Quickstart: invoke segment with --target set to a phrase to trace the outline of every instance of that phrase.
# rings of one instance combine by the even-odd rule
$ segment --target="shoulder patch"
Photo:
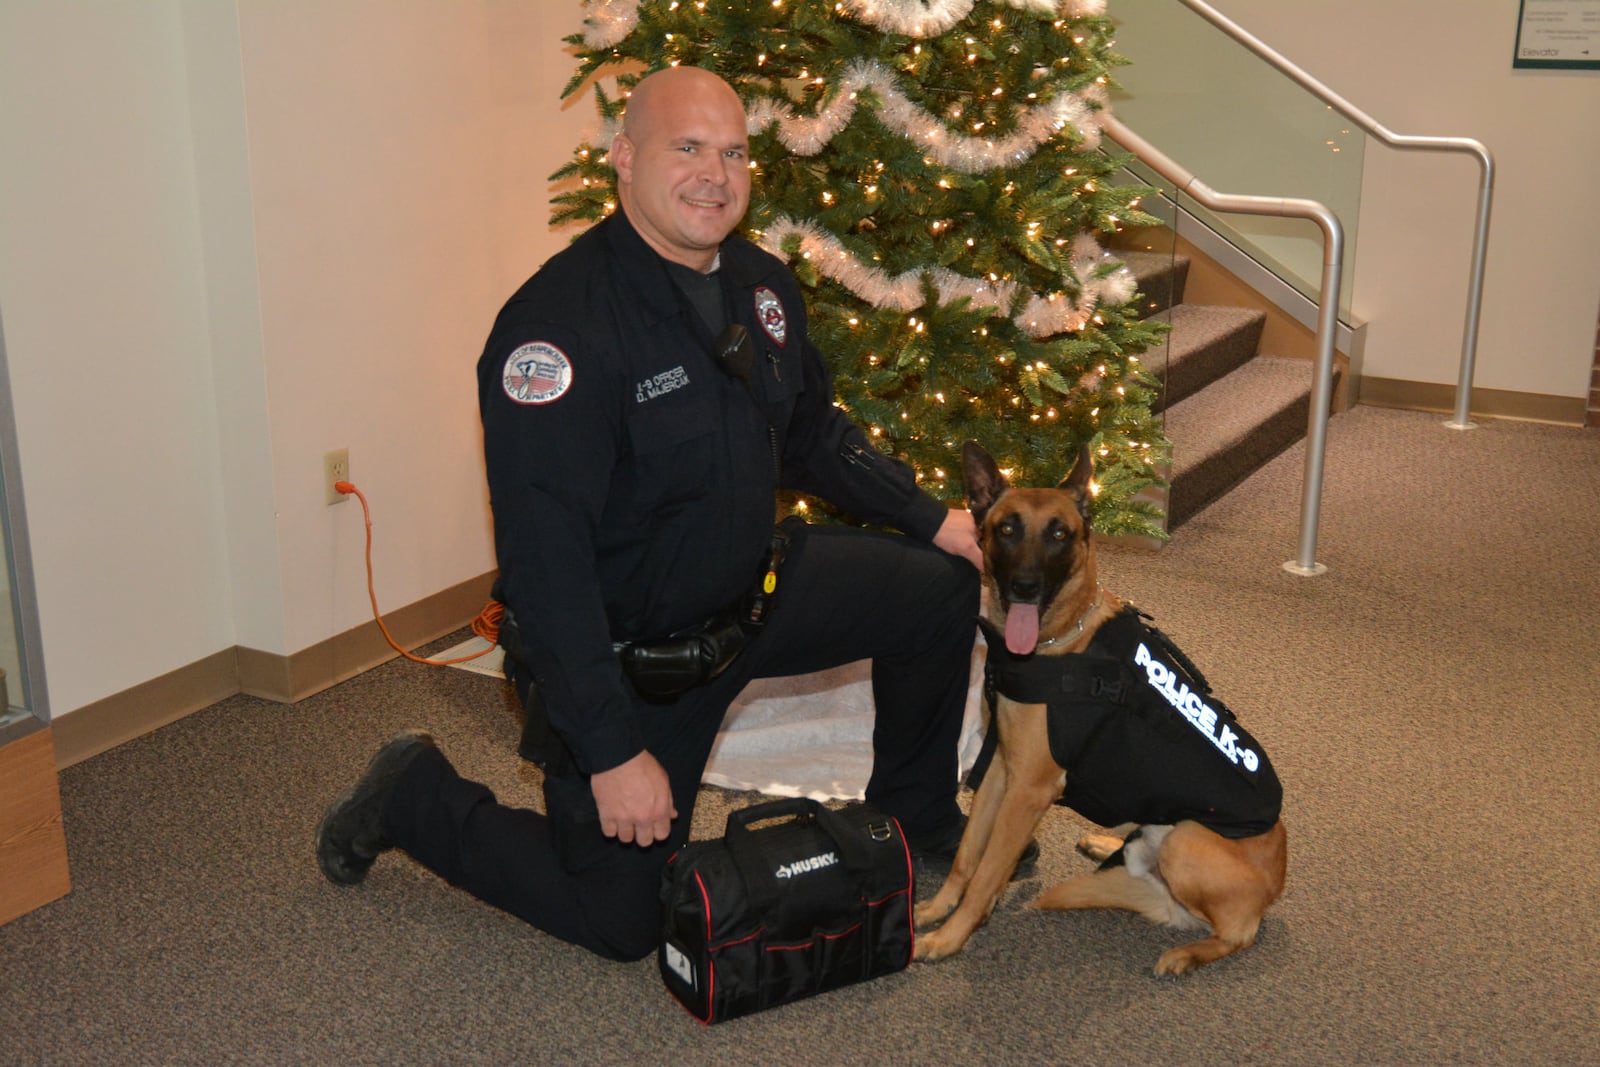
[[[785,312],[781,301],[773,290],[764,286],[755,290],[754,297],[756,316],[766,333],[778,344],[782,347],[786,342],[787,325]]]
[[[518,404],[537,405],[550,403],[565,394],[573,382],[573,369],[570,360],[562,350],[548,342],[539,341],[522,344],[508,356],[502,372],[503,388],[510,399]]]

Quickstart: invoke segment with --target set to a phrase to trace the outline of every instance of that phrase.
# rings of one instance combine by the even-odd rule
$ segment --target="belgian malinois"
[[[1077,847],[1102,866],[1047,889],[1032,905],[1044,909],[1119,908],[1177,928],[1210,929],[1211,936],[1166,951],[1154,966],[1158,975],[1178,975],[1253,945],[1262,915],[1284,890],[1287,849],[1279,783],[1260,748],[1216,698],[1196,668],[1134,609],[1100,587],[1089,525],[1092,455],[1083,447],[1071,472],[1055,489],[1012,488],[982,447],[969,440],[962,449],[965,486],[985,557],[988,678],[996,692],[991,723],[998,740],[974,797],[969,822],[948,877],[936,896],[915,908],[916,959],[933,960],[955,954],[989,915],[1046,809],[1059,800],[1112,832],[1085,834]]]

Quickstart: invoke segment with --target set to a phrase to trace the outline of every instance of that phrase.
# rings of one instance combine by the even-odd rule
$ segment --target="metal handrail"
[[[1328,424],[1330,416],[1338,307],[1344,249],[1344,230],[1335,212],[1313,200],[1220,193],[1210,187],[1109,114],[1102,114],[1102,132],[1175,185],[1176,190],[1214,211],[1303,218],[1317,222],[1324,234],[1323,272],[1319,294],[1315,368],[1311,395],[1298,557],[1282,565],[1286,570],[1308,577],[1326,572],[1326,566],[1315,561]]]
[[[1477,220],[1454,418],[1444,425],[1459,430],[1471,429],[1470,411],[1489,224],[1493,194],[1494,158],[1484,144],[1471,138],[1415,136],[1395,134],[1211,6],[1203,0],[1179,0],[1189,8],[1372,135],[1394,148],[1463,152],[1475,155],[1481,166]]]

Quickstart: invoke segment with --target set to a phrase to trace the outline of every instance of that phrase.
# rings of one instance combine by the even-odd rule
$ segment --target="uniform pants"
[[[873,770],[866,789],[866,799],[899,820],[910,841],[937,839],[956,826],[957,750],[965,707],[979,593],[979,576],[970,563],[903,536],[848,528],[807,526],[784,562],[778,604],[763,630],[721,676],[666,705],[639,704],[637,715],[648,749],[669,774],[678,815],[668,840],[643,848],[603,836],[587,778],[577,775],[545,778],[546,814],[501,805],[488,788],[460,777],[442,754],[429,750],[407,767],[386,804],[382,824],[387,839],[451,883],[561,939],[616,960],[640,959],[656,950],[660,928],[659,888],[662,867],[685,842],[701,778],[727,708],[752,678],[798,675],[870,658],[875,709]]]

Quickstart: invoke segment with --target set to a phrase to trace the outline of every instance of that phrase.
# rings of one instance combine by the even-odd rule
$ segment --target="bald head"
[[[712,72],[697,67],[677,66],[664,68],[647,76],[636,85],[629,96],[624,116],[623,133],[635,138],[646,136],[650,126],[659,120],[664,109],[696,105],[714,107],[718,105],[735,108],[743,117],[743,106],[735,90],[724,80]]]
[[[709,268],[721,243],[741,220],[748,203],[750,181],[747,122],[742,102],[731,86],[717,75],[699,68],[679,66],[659,70],[640,81],[629,97],[622,131],[616,136],[611,155],[623,212],[649,245],[664,257],[703,271]]]

